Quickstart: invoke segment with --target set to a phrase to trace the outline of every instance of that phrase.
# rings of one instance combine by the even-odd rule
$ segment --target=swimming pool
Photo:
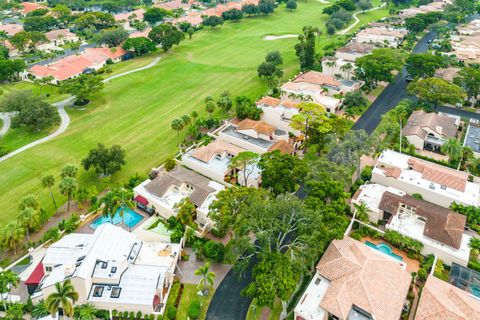
[[[122,222],[122,218],[119,213],[120,209],[119,208],[113,218],[106,216],[102,216],[94,220],[89,226],[93,229],[95,229],[102,224],[107,223],[111,223],[115,225],[120,225]],[[144,217],[129,208],[124,210],[124,216],[123,220],[125,225],[130,228],[131,228],[138,224]]]
[[[392,249],[388,244],[384,243],[375,244],[368,241],[364,241],[366,245],[379,251],[392,257],[397,260],[402,261],[403,259],[402,257],[394,253]]]
[[[479,298],[480,298],[480,286],[479,286],[472,284],[470,286],[470,290],[473,295]]]

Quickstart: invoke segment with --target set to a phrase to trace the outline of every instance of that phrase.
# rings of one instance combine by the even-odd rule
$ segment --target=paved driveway
[[[381,120],[381,116],[393,108],[402,100],[409,97],[406,90],[407,84],[406,79],[407,73],[404,67],[401,72],[396,76],[394,82],[389,84],[377,98],[374,102],[360,118],[351,129],[358,130],[362,129],[371,134],[379,124]],[[424,36],[416,45],[413,51],[415,53],[422,53],[427,51],[428,47],[428,41],[435,39],[436,34],[433,30]]]

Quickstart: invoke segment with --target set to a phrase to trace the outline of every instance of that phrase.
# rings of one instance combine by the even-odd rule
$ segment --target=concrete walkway
[[[200,281],[201,277],[194,274],[197,269],[201,266],[205,266],[205,262],[197,261],[194,253],[191,248],[185,248],[182,250],[190,256],[188,261],[178,261],[178,267],[179,271],[178,275],[182,283],[193,284],[197,285]],[[214,285],[212,286],[216,289],[224,279],[228,272],[232,269],[233,265],[229,264],[215,263],[211,263],[209,270],[215,273]]]
[[[70,118],[65,110],[65,106],[72,104],[75,100],[75,96],[72,96],[64,100],[54,104],[53,105],[58,107],[58,112],[60,116],[61,120],[60,127],[56,131],[51,134],[47,136],[32,142],[4,156],[0,158],[0,162],[4,161],[18,154],[38,145],[49,141],[65,132],[68,127],[70,123]],[[105,83],[114,79],[153,67],[160,61],[160,57],[157,57],[149,64],[145,66],[112,76],[103,80],[104,84]]]
[[[353,17],[355,21],[353,24],[346,28],[342,30],[337,32],[337,34],[342,35],[346,34],[348,32],[360,22],[360,21],[357,16],[358,14],[365,13],[371,11],[377,10],[385,6],[386,4],[387,3],[383,3],[383,4],[377,7],[369,9],[369,10],[362,11],[358,11],[353,14]]]
[[[4,112],[2,113],[0,113],[0,119],[2,120],[3,124],[1,129],[0,130],[0,137],[5,135],[9,129],[11,125],[10,115],[8,113]]]

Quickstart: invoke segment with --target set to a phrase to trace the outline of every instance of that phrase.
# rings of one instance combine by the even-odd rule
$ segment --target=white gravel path
[[[6,155],[0,158],[0,162],[4,161],[12,157],[33,147],[46,142],[60,135],[65,132],[68,127],[70,123],[70,118],[65,110],[65,106],[70,104],[74,102],[75,97],[73,96],[54,104],[53,105],[58,107],[58,112],[61,118],[61,122],[60,126],[56,131],[49,135],[40,139],[34,141],[13,151]],[[143,70],[148,69],[154,66],[160,61],[160,57],[157,57],[149,64],[143,67],[142,67],[112,76],[103,80],[104,83],[117,78],[136,72]],[[0,137],[5,127],[5,119],[4,121],[4,125],[0,133]],[[5,132],[9,129],[7,128]]]

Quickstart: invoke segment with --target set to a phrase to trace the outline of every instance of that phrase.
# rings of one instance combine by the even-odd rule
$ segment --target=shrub
[[[210,240],[206,242],[205,242],[202,249],[202,254],[206,257],[213,260],[218,262],[222,262],[224,258],[225,252],[225,248],[223,244],[215,242],[215,241]]]
[[[195,300],[191,302],[188,308],[188,316],[193,319],[198,319],[200,315],[200,302],[197,300]]]
[[[113,317],[117,316],[117,311],[118,310],[114,309],[112,311],[112,316],[115,316]]]
[[[172,158],[171,157],[167,159],[164,164],[164,167],[166,171],[171,171],[176,165],[176,161]]]
[[[212,235],[213,235],[218,238],[223,238],[226,234],[226,228],[222,228],[218,229],[219,228],[213,228],[211,231]]]
[[[140,311],[139,310],[136,314],[136,319],[141,320],[142,318],[142,312]]]
[[[156,317],[152,314],[149,315],[149,320],[154,320],[155,318]]]
[[[49,240],[56,241],[60,236],[60,232],[58,227],[54,227],[46,231],[42,237],[42,242],[45,242]]]
[[[123,317],[124,319],[128,319],[128,315],[129,315],[128,311],[124,311],[123,313]]]
[[[365,181],[369,181],[371,179],[372,175],[373,167],[371,166],[366,166],[361,172],[361,180]]]
[[[414,193],[413,195],[412,193],[412,197],[419,200],[423,200],[423,199],[422,195],[418,193]]]
[[[421,268],[418,271],[418,278],[423,281],[425,281],[427,278],[427,271],[425,269]]]
[[[176,319],[177,312],[177,308],[175,306],[169,305],[167,308],[166,313],[167,319],[172,320]]]

